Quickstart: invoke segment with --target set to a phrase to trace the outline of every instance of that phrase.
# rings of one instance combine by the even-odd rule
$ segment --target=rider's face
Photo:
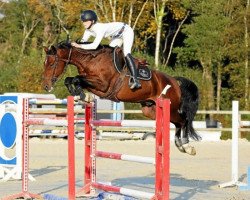
[[[82,22],[85,28],[86,29],[90,28],[90,27],[92,23],[92,21],[84,21]]]

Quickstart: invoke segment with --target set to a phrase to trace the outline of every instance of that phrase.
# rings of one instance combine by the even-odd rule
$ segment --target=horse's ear
[[[44,47],[44,50],[47,54],[49,50],[49,48],[48,47]]]
[[[57,52],[57,50],[55,46],[51,46],[50,51],[52,55],[55,55]]]

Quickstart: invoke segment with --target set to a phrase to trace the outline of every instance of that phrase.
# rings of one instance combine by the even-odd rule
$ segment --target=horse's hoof
[[[175,142],[175,146],[177,147],[180,152],[185,153],[184,147],[183,149],[181,142],[180,144],[181,141],[178,139],[176,139]]]
[[[177,146],[178,150],[183,153],[186,153],[185,149],[181,146]]]
[[[83,95],[85,96],[84,101],[90,103],[88,102],[93,102],[94,100],[93,94],[92,96],[90,93],[86,93],[86,94]]]
[[[181,146],[183,147],[183,148],[186,153],[190,155],[194,155],[192,156],[196,155],[196,151],[194,147],[188,144],[185,144]]]

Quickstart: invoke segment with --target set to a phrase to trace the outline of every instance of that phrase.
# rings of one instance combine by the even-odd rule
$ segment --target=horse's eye
[[[49,66],[52,68],[54,68],[56,64],[56,59],[53,59],[52,62],[50,62]]]
[[[57,81],[57,77],[53,77],[51,80],[53,84],[54,83]]]

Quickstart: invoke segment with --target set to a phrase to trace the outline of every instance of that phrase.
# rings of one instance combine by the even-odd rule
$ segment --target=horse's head
[[[46,48],[44,49],[46,53],[46,58],[44,64],[43,82],[43,86],[46,91],[52,91],[53,87],[53,86],[58,79],[64,72],[66,69],[67,64],[69,64],[71,55],[72,48],[71,46],[64,43],[65,44],[59,44],[57,47],[53,46],[50,48]]]

